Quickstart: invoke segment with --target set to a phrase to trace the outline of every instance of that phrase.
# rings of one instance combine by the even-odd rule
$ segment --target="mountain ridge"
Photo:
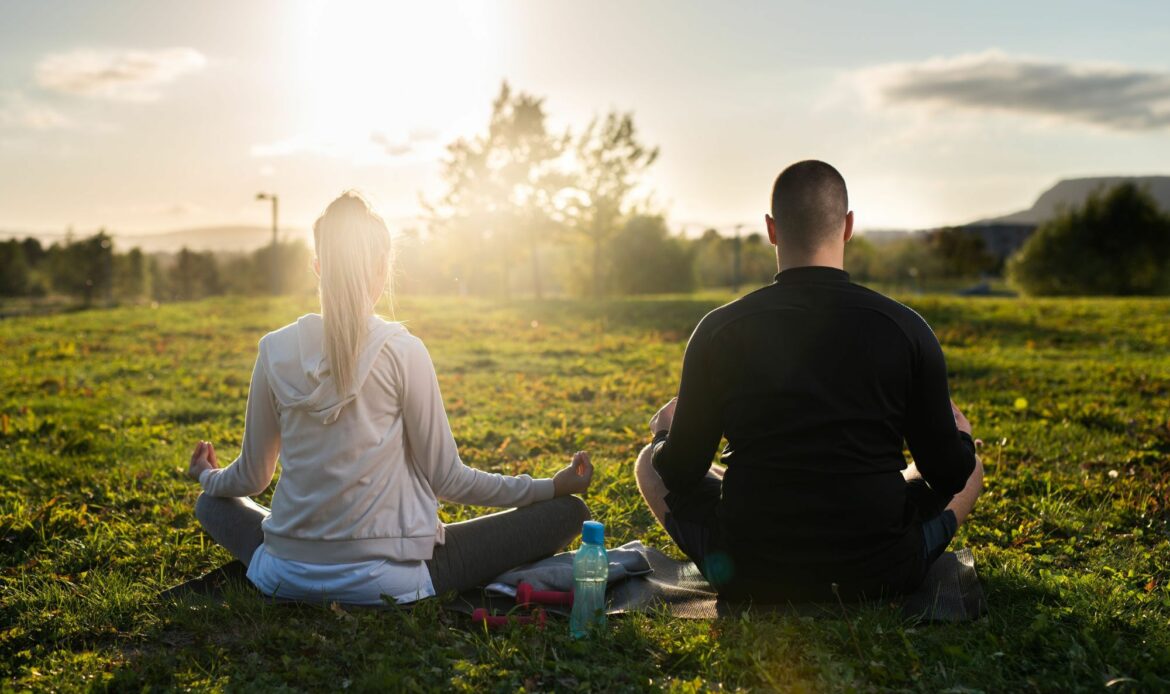
[[[1039,195],[1031,208],[1008,214],[979,220],[964,226],[1013,225],[1025,225],[1036,226],[1055,217],[1061,210],[1082,205],[1090,194],[1100,189],[1124,183],[1133,182],[1147,189],[1163,211],[1170,213],[1170,176],[1162,175],[1146,176],[1099,176],[1062,179]]]

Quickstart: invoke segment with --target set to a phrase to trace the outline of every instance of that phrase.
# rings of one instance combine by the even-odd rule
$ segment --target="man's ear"
[[[845,220],[844,241],[846,243],[853,237],[854,223],[854,213],[850,210],[846,216]]]
[[[770,214],[765,214],[765,220],[770,244],[775,246],[777,242],[775,223],[775,221]]]
[[[319,259],[315,258],[312,261],[312,268],[314,273],[319,280],[321,275],[320,268],[320,263]]]

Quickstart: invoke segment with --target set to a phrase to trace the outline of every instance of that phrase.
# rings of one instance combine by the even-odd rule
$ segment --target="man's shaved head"
[[[805,251],[813,251],[843,229],[849,209],[846,185],[840,173],[829,164],[816,160],[804,160],[791,165],[779,174],[774,183],[771,202],[772,215],[776,222],[777,230],[786,243]]]

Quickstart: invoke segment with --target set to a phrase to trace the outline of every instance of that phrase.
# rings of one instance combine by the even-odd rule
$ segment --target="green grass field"
[[[987,492],[954,545],[973,547],[991,609],[988,618],[957,626],[914,626],[883,605],[852,608],[836,619],[755,616],[711,622],[675,621],[654,613],[612,620],[608,638],[586,643],[571,641],[565,624],[488,635],[431,602],[410,610],[369,613],[268,606],[243,591],[226,604],[162,604],[158,591],[218,566],[230,557],[201,536],[191,509],[199,488],[184,473],[195,440],[210,439],[226,457],[240,442],[249,374],[259,337],[315,307],[309,300],[220,300],[155,308],[130,308],[0,321],[0,690],[163,689],[308,690],[677,690],[1166,691],[1170,685],[1170,300],[970,300],[928,297],[909,300],[934,326],[949,359],[952,390],[986,444]],[[405,299],[397,313],[431,349],[464,461],[484,469],[550,475],[578,448],[591,450],[599,472],[587,499],[615,544],[636,538],[677,553],[639,501],[630,466],[653,410],[674,393],[684,342],[700,316],[728,297],[613,301],[605,305]],[[467,518],[483,509],[445,507],[445,521]]]

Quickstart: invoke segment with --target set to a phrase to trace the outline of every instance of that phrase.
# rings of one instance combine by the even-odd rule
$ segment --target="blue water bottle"
[[[608,579],[608,560],[604,542],[604,524],[594,521],[585,521],[582,530],[582,543],[573,560],[574,592],[572,610],[570,620],[570,632],[572,637],[581,638],[594,628],[604,628],[606,621],[606,605],[605,596]]]

